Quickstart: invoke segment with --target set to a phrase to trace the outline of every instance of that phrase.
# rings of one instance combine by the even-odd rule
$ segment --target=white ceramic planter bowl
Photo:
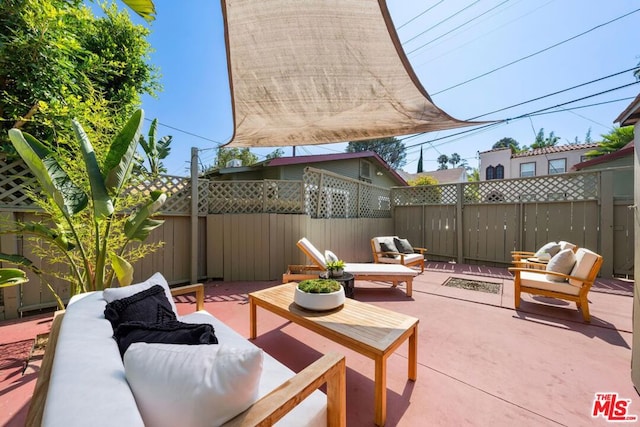
[[[298,305],[306,309],[316,311],[325,311],[334,309],[344,304],[345,298],[344,288],[342,286],[339,291],[328,293],[307,293],[300,290],[296,287],[294,297],[294,302]]]

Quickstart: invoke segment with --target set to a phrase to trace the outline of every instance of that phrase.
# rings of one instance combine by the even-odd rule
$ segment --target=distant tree
[[[534,143],[532,144],[530,148],[533,149],[548,147],[555,146],[560,139],[560,137],[556,136],[552,130],[547,138],[545,135],[544,128],[541,128],[536,136]]]
[[[438,166],[438,170],[441,170],[448,169],[448,165],[447,165],[449,161],[449,157],[447,155],[443,154],[442,154],[437,158]]]
[[[448,163],[451,164],[452,168],[455,168],[457,164],[458,164],[461,162],[461,158],[459,154],[457,153],[452,153],[449,157]]]
[[[504,148],[511,148],[512,153],[513,152],[517,152],[521,149],[520,148],[519,142],[514,139],[510,137],[504,137],[495,143],[492,147],[492,149]]]
[[[279,158],[284,156],[284,152],[283,149],[279,148],[277,148],[277,149],[270,153],[266,155],[266,158],[267,160],[272,159]]]
[[[467,178],[468,182],[479,182],[480,180],[479,169],[477,168],[472,168],[470,174],[469,172]]]
[[[575,145],[583,143],[591,143],[592,141],[591,132],[591,128],[589,128],[585,136],[585,137],[584,141],[581,142],[576,135],[576,137],[574,137],[574,141],[568,141],[567,139],[568,144],[573,145]]]
[[[139,142],[148,163],[148,168],[144,163],[144,159],[139,159],[141,160],[135,168],[136,172],[144,172],[154,177],[167,172],[167,170],[162,162],[170,153],[170,145],[172,141],[172,136],[168,135],[157,140],[156,134],[157,130],[157,119],[154,119],[151,124],[148,133],[148,139],[145,139],[144,136],[140,135]]]
[[[423,175],[407,182],[411,186],[418,186],[433,185],[437,185],[440,183],[434,177],[427,175]]]
[[[385,137],[387,138],[382,138],[360,141],[353,141],[348,143],[346,151],[350,153],[368,151],[373,151],[379,155],[392,169],[399,169],[406,164],[406,149],[403,142],[394,137]]]
[[[634,71],[634,75],[638,81],[639,79],[640,81],[640,68],[638,68]],[[640,67],[640,61],[638,64],[638,67]]]
[[[590,159],[617,151],[622,148],[634,139],[634,130],[633,126],[627,126],[625,127],[617,127],[607,134],[601,134],[602,141],[598,143],[598,147],[584,154]]]
[[[226,167],[229,161],[236,159],[241,160],[243,166],[248,166],[253,164],[258,161],[258,157],[249,150],[249,148],[225,148],[221,147],[218,149],[218,153],[213,166],[213,169],[218,169]]]

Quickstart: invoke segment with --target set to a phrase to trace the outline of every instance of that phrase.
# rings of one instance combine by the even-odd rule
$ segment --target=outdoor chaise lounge
[[[392,282],[393,287],[397,287],[400,282],[406,282],[406,293],[407,297],[411,297],[412,293],[412,283],[413,279],[419,272],[402,265],[396,264],[349,263],[346,263],[344,271],[354,275],[355,280],[363,280]],[[303,237],[297,243],[298,248],[312,261],[314,265],[296,266],[290,266],[289,271],[283,275],[283,283],[311,278],[317,278],[320,272],[326,271],[326,260],[324,255],[307,239]],[[302,274],[294,272],[292,267],[297,267],[298,270],[308,272]]]
[[[374,259],[374,263],[395,264],[401,264],[407,266],[419,266],[422,272],[424,272],[424,260],[427,249],[411,246],[407,239],[401,239],[397,236],[381,236],[371,239],[371,245]]]
[[[515,308],[518,309],[520,305],[522,292],[566,300],[573,301],[581,311],[585,322],[590,322],[590,317],[588,303],[588,293],[595,280],[603,261],[601,256],[585,248],[579,248],[575,253],[570,249],[566,249],[559,252],[550,259],[545,269],[516,267],[508,268],[514,274],[515,300]]]

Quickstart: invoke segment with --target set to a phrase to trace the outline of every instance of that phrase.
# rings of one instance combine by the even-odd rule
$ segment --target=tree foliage
[[[429,175],[422,175],[412,180],[408,181],[409,186],[422,186],[437,185],[440,183],[435,178]]]
[[[598,143],[598,147],[597,148],[586,153],[585,154],[589,159],[618,151],[634,139],[634,126],[627,126],[625,127],[615,127],[611,132],[601,135],[602,141]]]
[[[372,151],[376,153],[393,169],[399,169],[406,164],[406,148],[403,142],[394,137],[385,137],[387,138],[382,138],[360,141],[353,141],[348,143],[346,151],[350,153],[368,151]]]
[[[438,170],[443,170],[448,169],[449,158],[447,155],[443,154],[441,154],[437,159],[438,166]]]
[[[145,159],[139,159],[138,163],[135,168],[135,171],[145,173],[152,177],[156,177],[161,174],[168,171],[162,162],[169,154],[171,149],[170,145],[172,141],[172,136],[168,135],[158,139],[156,135],[157,131],[157,119],[154,119],[150,126],[147,139],[140,135],[139,142],[145,157]],[[147,164],[145,166],[145,160]]]
[[[518,141],[513,138],[509,137],[505,137],[493,144],[492,149],[506,148],[510,148],[513,153],[518,152],[520,149],[520,145]]]
[[[545,136],[544,128],[540,128],[539,132],[537,134],[534,142],[529,149],[535,149],[540,148],[551,147],[557,145],[558,141],[560,140],[560,136],[555,136],[555,132],[551,131],[548,136]]]
[[[254,164],[258,161],[258,157],[251,152],[249,148],[227,148],[219,147],[218,150],[217,156],[214,163],[213,169],[225,168],[230,161],[236,159],[241,161],[242,166],[248,166]]]
[[[93,99],[104,100],[102,117],[110,119],[112,128],[120,128],[139,105],[142,94],[154,95],[159,88],[157,70],[147,62],[151,48],[146,39],[149,30],[141,26],[132,24],[126,11],[118,12],[114,5],[105,9],[105,16],[96,18],[81,0],[3,0],[0,4],[0,150],[11,151],[12,147],[7,136],[7,130],[16,127],[47,143],[59,143],[72,134],[71,119],[76,117],[84,121],[87,108],[86,103]]]

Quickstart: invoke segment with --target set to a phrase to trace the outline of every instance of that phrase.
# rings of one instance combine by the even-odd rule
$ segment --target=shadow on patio
[[[356,299],[419,318],[418,378],[415,383],[407,380],[407,344],[403,345],[388,358],[387,387],[387,425],[411,426],[432,425],[452,426],[465,425],[483,426],[494,425],[606,425],[604,418],[591,418],[595,392],[618,392],[621,398],[631,399],[630,414],[640,415],[640,400],[630,380],[632,296],[633,282],[618,280],[600,280],[589,295],[593,323],[585,324],[576,308],[561,301],[524,296],[520,311],[513,308],[513,283],[506,269],[429,262],[426,270],[414,280],[413,298],[407,298],[404,289],[394,289],[384,283],[356,282]],[[288,321],[259,308],[257,345],[295,371],[300,370],[331,350],[345,354],[347,359],[347,423],[352,426],[373,425],[373,361]],[[40,361],[31,361],[23,378],[21,374],[26,349],[8,353],[3,350],[32,338],[50,326],[50,313],[26,321],[0,324],[0,425],[22,426]],[[249,311],[247,293],[277,284],[273,282],[209,282],[206,287],[206,309],[246,337],[249,332]],[[501,290],[496,294],[456,288],[442,285],[451,277],[469,278],[499,284]],[[190,297],[179,297],[178,310],[185,313],[192,310]]]

